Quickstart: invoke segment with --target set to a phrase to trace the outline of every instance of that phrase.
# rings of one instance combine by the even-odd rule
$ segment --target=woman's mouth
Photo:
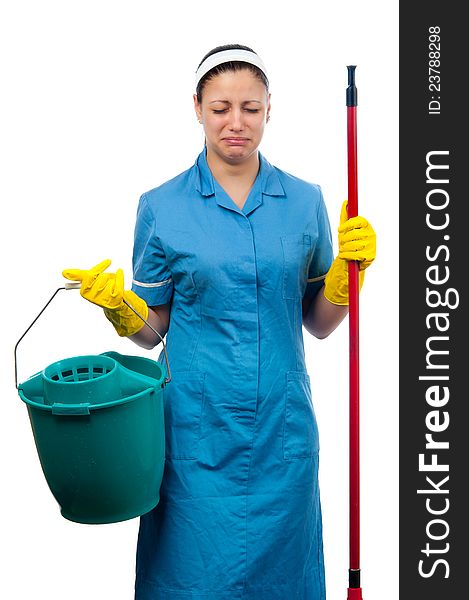
[[[224,138],[224,141],[229,145],[236,145],[234,146],[244,145],[248,140],[247,138],[233,137],[231,138]]]

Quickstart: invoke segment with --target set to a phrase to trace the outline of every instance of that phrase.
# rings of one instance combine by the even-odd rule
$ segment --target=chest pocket
[[[292,234],[281,237],[281,241],[283,253],[283,298],[288,299],[295,299],[303,297],[306,286],[308,269],[311,259],[313,248],[313,241],[311,234],[302,233],[300,234]]]

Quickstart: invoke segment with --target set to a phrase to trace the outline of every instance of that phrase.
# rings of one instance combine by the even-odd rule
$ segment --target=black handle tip
[[[355,73],[356,65],[349,65],[348,67],[347,65],[348,73],[348,85],[350,86],[355,85]]]
[[[347,65],[348,73],[348,87],[346,91],[346,106],[357,106],[357,89],[355,85],[355,73],[356,65]]]

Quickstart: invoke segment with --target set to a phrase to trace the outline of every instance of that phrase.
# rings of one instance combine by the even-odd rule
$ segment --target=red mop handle
[[[362,600],[362,594],[360,584],[360,488],[359,465],[359,267],[357,261],[350,261],[348,266],[349,284],[349,498],[350,502],[349,525],[349,548],[350,554],[348,600]],[[357,90],[355,86],[355,66],[348,66],[347,111],[348,188],[348,218],[358,216],[357,148],[357,124],[356,120]]]

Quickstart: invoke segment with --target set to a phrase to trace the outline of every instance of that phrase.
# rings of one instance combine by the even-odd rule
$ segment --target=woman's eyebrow
[[[218,103],[230,104],[231,103],[227,100],[215,100],[210,102],[208,103],[210,104],[219,102]],[[258,100],[254,100],[247,100],[242,102],[243,106],[244,104],[253,103],[251,102],[259,103],[261,104],[262,102]]]

